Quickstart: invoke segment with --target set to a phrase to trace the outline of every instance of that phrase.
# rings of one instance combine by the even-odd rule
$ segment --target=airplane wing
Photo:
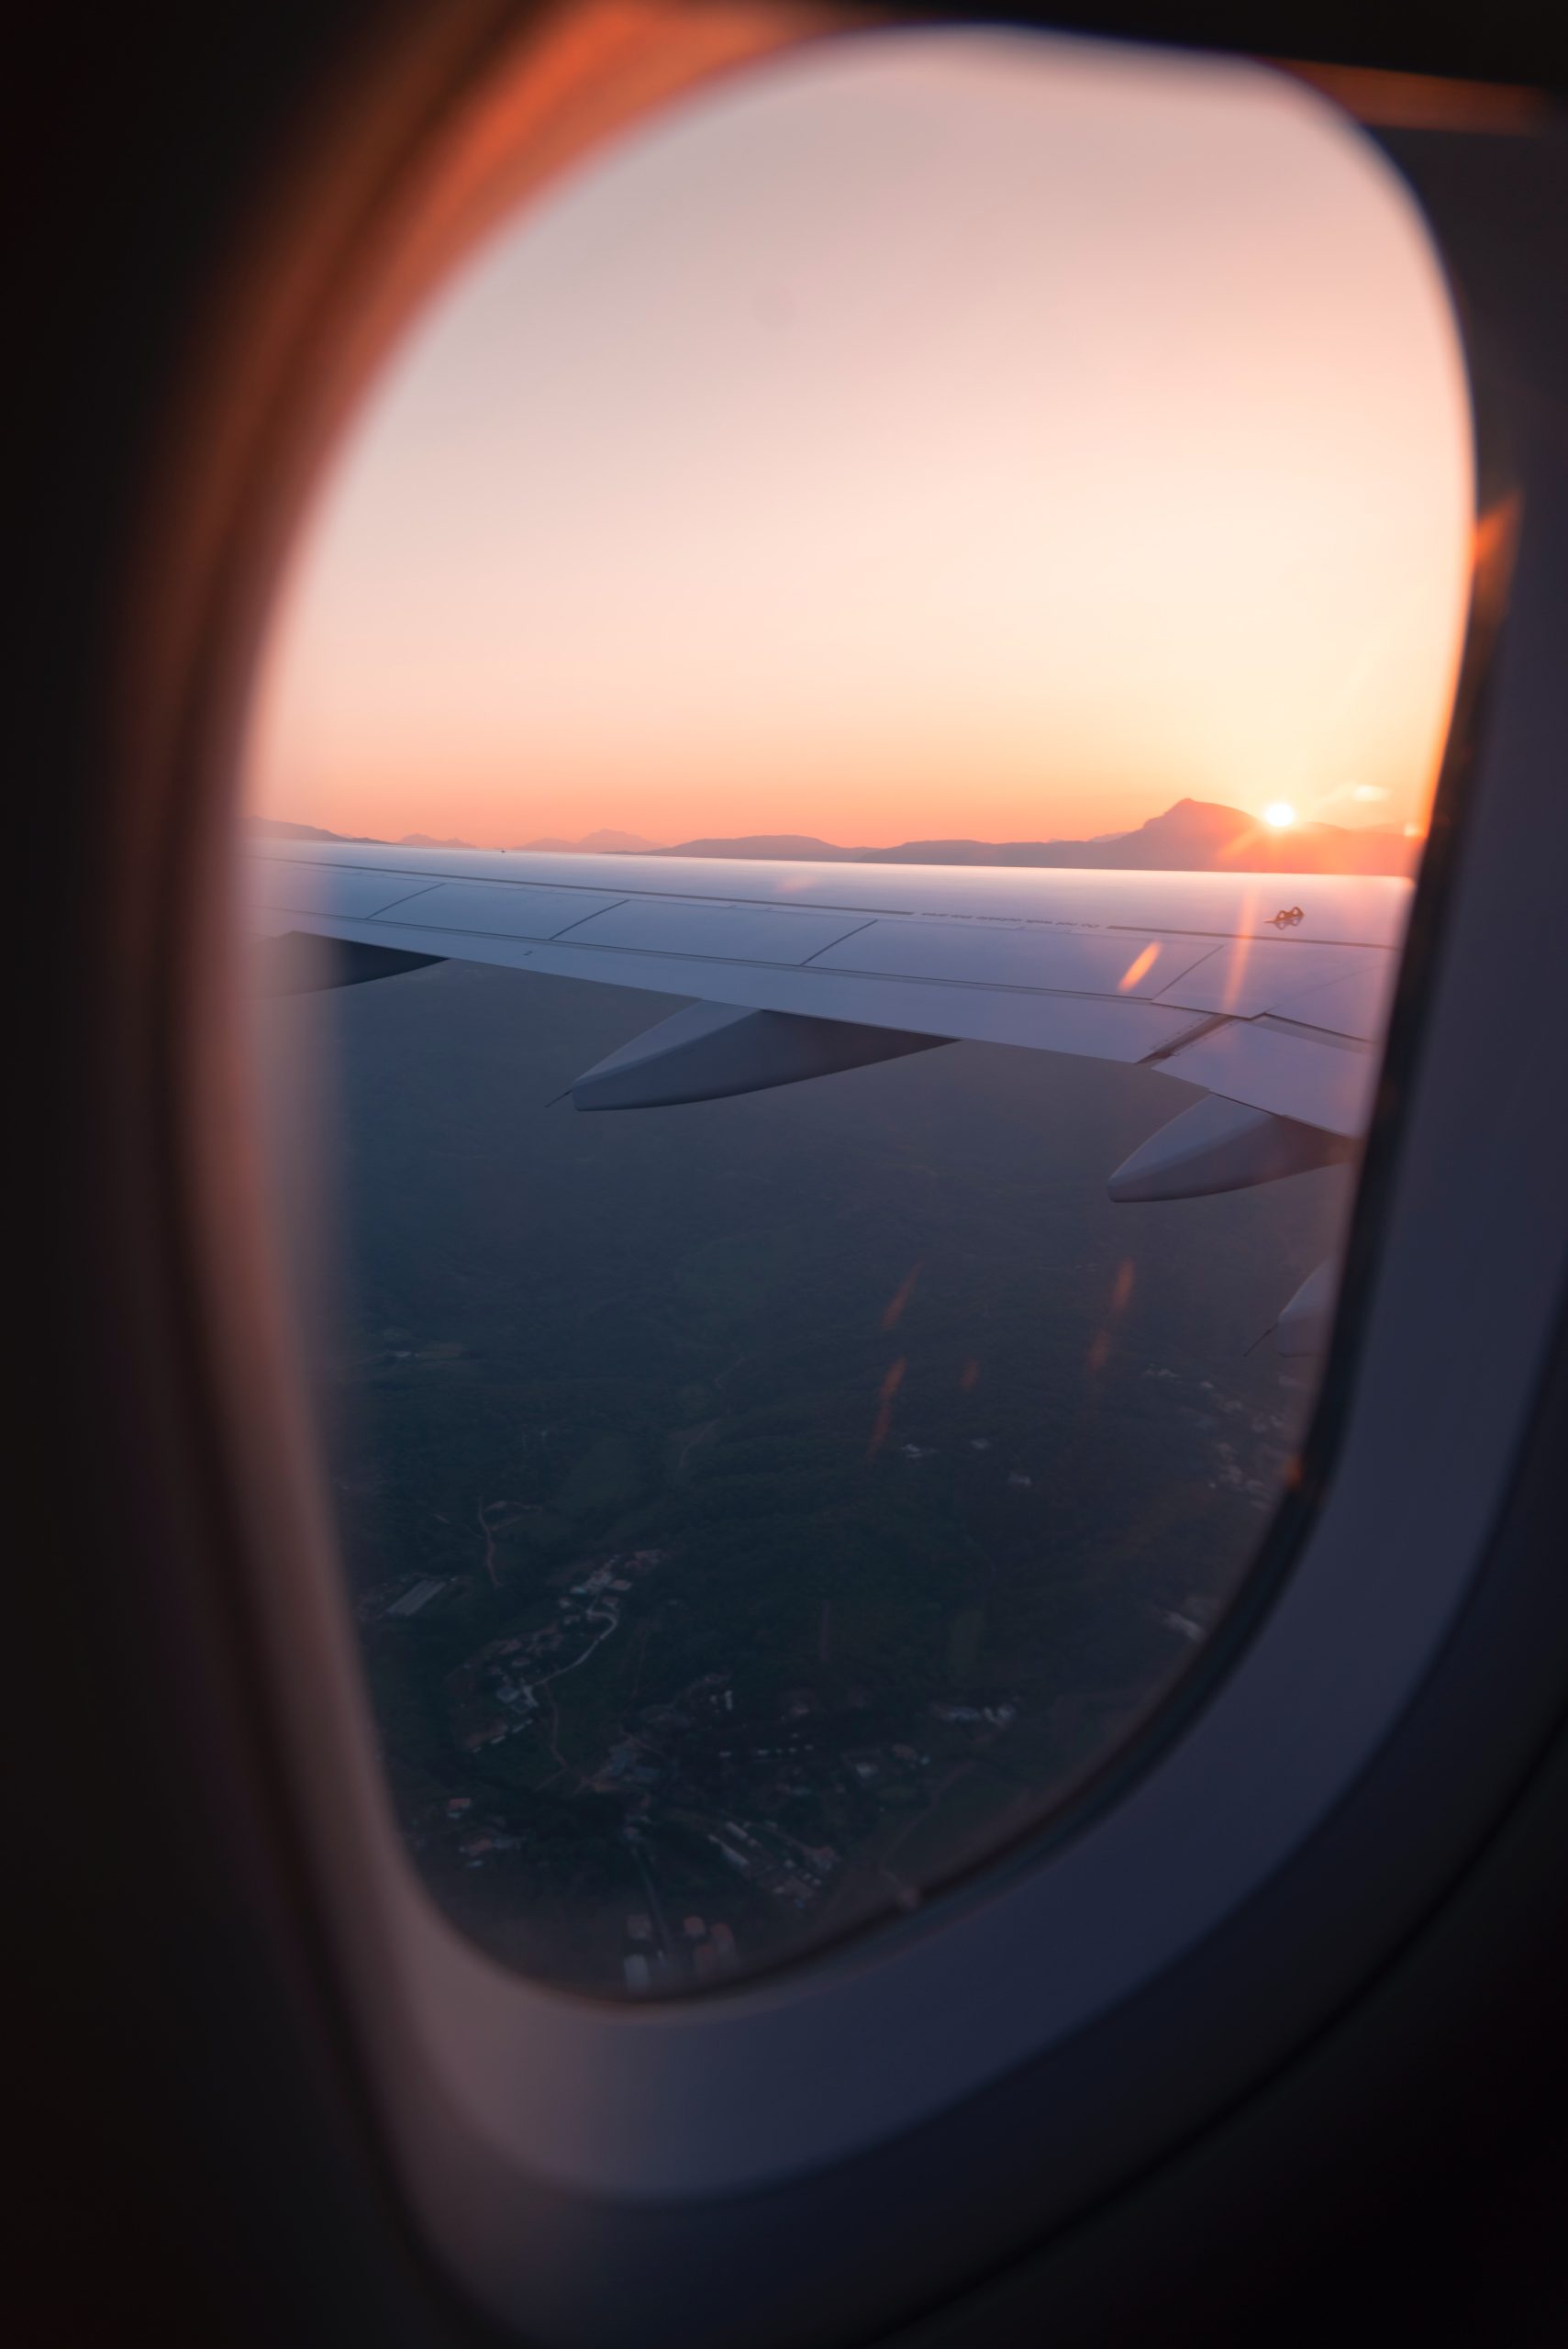
[[[871,865],[436,850],[267,840],[247,860],[252,927],[268,936],[263,986],[275,992],[355,983],[449,958],[695,998],[576,1079],[569,1090],[582,1110],[667,1106],[774,1086],[967,1039],[1144,1065],[1203,1088],[1206,1097],[1152,1136],[1109,1177],[1115,1200],[1175,1199],[1246,1186],[1352,1156],[1370,1116],[1383,1027],[1407,916],[1411,884],[1398,878]],[[1284,1353],[1318,1352],[1331,1317],[1336,1270],[1319,1266],[1280,1313],[1276,1341]]]
[[[255,927],[372,951],[342,963],[340,979],[451,957],[698,999],[573,1085],[579,1108],[651,1106],[749,1090],[953,1040],[971,1039],[1155,1066],[1226,1101],[1345,1141],[1362,1135],[1369,1114],[1382,1028],[1407,917],[1410,884],[1392,878],[865,865],[405,849],[268,841],[247,860]],[[283,985],[337,983],[297,967]]]

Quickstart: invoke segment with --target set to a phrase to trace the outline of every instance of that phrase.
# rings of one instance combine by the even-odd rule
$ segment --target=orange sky
[[[871,845],[919,836],[1080,837],[1134,825],[1184,794],[1352,823],[1420,820],[1429,793],[1457,658],[1472,510],[1468,405],[1453,320],[1424,230],[1387,166],[1316,96],[1264,71],[1016,36],[936,33],[835,40],[730,80],[627,139],[489,240],[414,325],[322,487],[264,661],[249,777],[251,811],[393,838],[412,829],[498,846],[615,825],[668,843],[692,835],[785,829]]]

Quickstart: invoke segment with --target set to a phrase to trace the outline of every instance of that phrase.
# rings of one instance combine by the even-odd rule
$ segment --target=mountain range
[[[697,839],[662,848],[634,833],[601,829],[574,841],[548,837],[516,844],[520,852],[606,853],[829,863],[941,864],[1136,870],[1258,871],[1408,875],[1418,863],[1422,842],[1394,827],[1347,828],[1325,823],[1299,823],[1284,829],[1269,829],[1243,811],[1220,804],[1184,798],[1133,830],[1081,841],[1057,840],[993,843],[967,838],[909,841],[886,848],[843,847],[812,836],[783,833]],[[253,818],[249,829],[262,837],[462,850],[473,843],[412,833],[391,844],[279,819]]]
[[[965,838],[908,841],[888,848],[843,848],[804,835],[754,835],[728,840],[695,840],[659,853],[672,855],[904,864],[940,864],[1140,870],[1243,870],[1404,874],[1413,871],[1421,844],[1393,827],[1346,828],[1324,823],[1299,823],[1276,831],[1230,806],[1184,798],[1131,831],[1090,839],[985,842]]]

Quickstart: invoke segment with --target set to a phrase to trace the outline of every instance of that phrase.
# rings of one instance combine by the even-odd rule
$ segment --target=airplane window
[[[922,30],[817,42],[661,111],[491,232],[415,319],[324,481],[272,629],[254,708],[243,847],[268,1160],[388,1791],[412,1864],[442,1909],[491,1953],[536,1976],[627,1998],[717,1986],[909,1909],[1061,1818],[1159,1720],[1256,1565],[1300,1471],[1386,1015],[1462,649],[1474,516],[1469,395],[1453,312],[1420,218],[1385,159],[1322,99],[1273,70],[1033,37]]]

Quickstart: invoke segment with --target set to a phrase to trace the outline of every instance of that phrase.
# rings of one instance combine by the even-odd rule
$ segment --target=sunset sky
[[[917,34],[829,41],[723,82],[627,136],[494,235],[414,322],[323,483],[262,664],[250,769],[250,811],[387,838],[416,830],[496,846],[616,826],[669,843],[693,835],[793,830],[869,846],[912,837],[1078,838],[1134,826],[1184,795],[1343,822],[1419,823],[1431,788],[1457,662],[1473,513],[1469,411],[1455,326],[1428,238],[1390,169],[1320,99],[1262,69],[1171,61],[1021,35]]]

